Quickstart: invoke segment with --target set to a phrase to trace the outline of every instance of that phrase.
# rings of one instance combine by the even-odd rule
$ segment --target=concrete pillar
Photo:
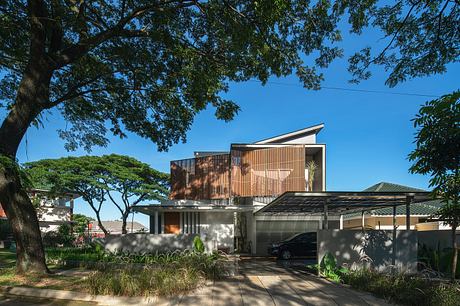
[[[324,229],[328,230],[328,204],[326,200],[324,203]]]
[[[361,214],[361,222],[362,230],[365,230],[365,211],[363,210]]]
[[[154,228],[154,234],[159,234],[158,231],[159,226],[158,225],[158,211],[155,211],[154,214],[154,220],[153,224]]]
[[[410,196],[406,196],[406,230],[410,230],[410,206],[412,201],[412,197]]]
[[[396,221],[396,206],[393,206],[393,226],[392,245],[392,265],[395,266],[396,262],[396,232],[397,228]]]
[[[340,217],[340,221],[339,228],[341,230],[343,230],[343,216],[341,213]]]

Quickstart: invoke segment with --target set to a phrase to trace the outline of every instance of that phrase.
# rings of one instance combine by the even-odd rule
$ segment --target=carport
[[[390,264],[395,265],[402,248],[398,248],[397,254],[397,243],[392,243],[393,242],[403,241],[407,244],[414,244],[409,236],[411,231],[397,231],[396,220],[396,209],[398,206],[405,205],[406,211],[406,228],[410,229],[410,205],[427,201],[431,199],[430,192],[353,192],[334,191],[330,192],[286,192],[267,205],[256,212],[256,215],[309,215],[322,217],[322,226],[318,232],[318,260],[320,260],[320,249],[322,245],[327,244],[325,241],[320,241],[320,236],[328,238],[332,240],[341,238],[344,242],[348,238],[343,236],[353,231],[344,231],[342,225],[343,215],[350,213],[354,213],[361,212],[362,220],[362,228],[364,232],[365,212],[371,210],[387,207],[393,207],[393,231],[386,231],[385,235],[389,235],[391,242],[391,248],[386,250],[391,260]],[[328,229],[328,220],[332,215],[336,216],[340,216],[340,230],[347,233],[338,233]],[[364,237],[357,234],[358,231],[354,231],[350,237]],[[382,233],[385,231],[372,231]],[[370,237],[368,233],[366,237]]]

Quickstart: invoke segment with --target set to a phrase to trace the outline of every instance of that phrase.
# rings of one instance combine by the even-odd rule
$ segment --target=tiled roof
[[[433,200],[420,203],[410,205],[410,214],[414,216],[430,216],[435,214],[439,209],[442,205],[441,200]],[[364,191],[371,192],[426,192],[425,190],[397,184],[385,182],[381,182],[365,189]],[[386,207],[368,212],[367,213],[374,216],[393,215],[393,207]],[[406,215],[406,208],[403,204],[403,206],[397,206],[396,211],[397,215]],[[347,219],[362,215],[359,213],[354,213],[346,215]]]
[[[429,216],[434,214],[438,211],[442,204],[440,200],[434,200],[425,202],[421,203],[418,203],[410,205],[410,214],[420,216]],[[372,215],[393,215],[393,207],[385,207],[372,212]],[[396,211],[397,215],[405,215],[406,213],[405,206],[397,206]]]
[[[120,232],[122,227],[122,221],[102,221],[103,226],[105,227],[107,231],[112,232]],[[131,223],[133,222],[129,221],[127,223],[127,229],[130,233],[132,225],[132,227],[134,231],[140,231],[143,229],[147,229],[147,227],[137,222]],[[93,225],[93,229],[95,230],[99,229],[98,222],[96,221],[90,221]]]
[[[363,191],[370,192],[426,192],[426,190],[411,187],[392,183],[384,182],[380,182],[363,190]]]

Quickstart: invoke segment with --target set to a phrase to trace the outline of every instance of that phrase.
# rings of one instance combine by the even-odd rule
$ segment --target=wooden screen
[[[178,212],[165,212],[164,215],[164,233],[168,234],[179,234],[180,232],[180,213]]]
[[[260,149],[242,150],[231,150],[232,174],[231,172],[232,185],[231,196],[275,196],[287,191],[306,191],[305,172],[305,146],[293,146]]]
[[[171,161],[171,188],[170,199],[189,199],[193,200],[216,199],[229,198],[229,178],[230,158],[229,154],[222,154],[175,161]]]

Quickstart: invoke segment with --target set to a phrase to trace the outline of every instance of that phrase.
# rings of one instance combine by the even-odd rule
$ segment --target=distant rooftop
[[[371,192],[422,192],[427,190],[421,189],[398,184],[385,182],[380,182],[365,189],[364,191]],[[433,200],[424,202],[412,204],[410,207],[410,215],[427,216],[434,215],[439,209],[442,205],[441,200]],[[372,211],[371,214],[377,216],[390,215],[394,214],[391,207],[387,207]],[[398,206],[396,209],[396,215],[406,215],[405,206]]]
[[[384,182],[380,182],[365,189],[362,191],[369,192],[426,192],[426,190],[411,187],[392,183]]]
[[[108,232],[112,233],[116,233],[121,232],[122,226],[122,221],[102,221],[103,226],[105,227]],[[127,231],[131,233],[131,228],[132,228],[134,232],[144,231],[148,231],[148,227],[145,226],[138,222],[134,222],[128,221],[127,224]],[[97,221],[91,221],[92,225],[92,231],[96,231],[100,230]]]

